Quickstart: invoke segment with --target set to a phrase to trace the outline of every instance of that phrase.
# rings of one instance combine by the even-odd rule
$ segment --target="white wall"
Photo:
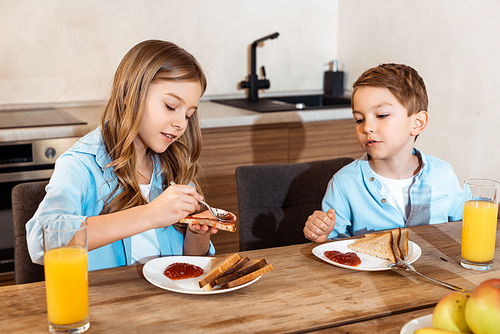
[[[423,78],[428,88],[430,124],[417,141],[416,146],[426,153],[443,159],[451,163],[460,181],[472,177],[485,177],[500,180],[500,156],[498,152],[498,126],[500,122],[500,106],[498,98],[500,87],[500,2],[495,0],[470,1],[466,0],[380,0],[374,1],[352,0],[339,0],[339,58],[344,62],[349,87],[364,70],[382,63],[390,62],[405,63],[415,68]]]
[[[123,0],[0,0],[0,105],[48,102],[88,101],[105,99],[114,72],[120,60],[132,46],[143,40],[156,38],[173,41],[194,54],[206,70],[209,80],[207,95],[234,94],[244,95],[244,91],[237,89],[237,83],[246,79],[248,72],[248,47],[255,40],[275,32],[280,32],[279,38],[267,42],[257,50],[258,67],[265,65],[267,77],[271,82],[271,91],[322,90],[322,73],[326,68],[325,64],[337,55],[338,0],[315,0],[311,1],[293,0]]]
[[[236,88],[238,82],[245,79],[248,72],[248,47],[253,40],[277,31],[281,35],[257,50],[258,66],[265,65],[272,92],[321,90],[325,63],[338,57],[341,69],[346,71],[348,87],[366,69],[384,62],[401,62],[415,67],[426,81],[430,100],[429,111],[431,119],[428,129],[418,139],[417,146],[426,153],[445,159],[452,164],[460,180],[470,177],[486,177],[500,179],[500,158],[496,152],[496,129],[500,119],[500,107],[497,102],[497,89],[500,85],[500,63],[497,59],[500,48],[500,2],[493,0],[419,0],[310,0],[186,0],[84,0],[0,0],[0,106],[20,104],[103,100],[106,96],[113,73],[124,54],[134,45],[142,40],[154,38],[170,40],[184,47],[198,58],[209,76],[208,96],[227,94],[244,94]]]

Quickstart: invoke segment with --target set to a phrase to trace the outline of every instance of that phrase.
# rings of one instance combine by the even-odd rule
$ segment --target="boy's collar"
[[[421,165],[420,169],[416,175],[413,176],[420,177],[420,178],[424,177],[425,172],[425,168],[427,161],[426,156],[417,149],[413,148],[412,154],[416,156],[420,159],[421,163]],[[364,153],[362,157],[359,160],[368,162],[371,158],[369,154],[368,153]],[[368,164],[368,170],[372,171],[371,170],[371,169]]]

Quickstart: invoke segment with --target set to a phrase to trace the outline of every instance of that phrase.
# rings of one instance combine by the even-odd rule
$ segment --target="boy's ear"
[[[414,123],[410,132],[412,136],[416,136],[423,132],[426,127],[428,123],[428,116],[429,118],[427,111],[422,110],[424,111],[420,111],[413,115]]]

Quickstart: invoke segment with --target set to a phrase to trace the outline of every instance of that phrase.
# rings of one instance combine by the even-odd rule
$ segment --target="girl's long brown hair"
[[[137,167],[135,152],[134,140],[138,134],[145,107],[145,101],[150,84],[154,81],[161,80],[187,82],[199,82],[202,89],[202,96],[206,89],[207,81],[200,65],[190,53],[170,42],[158,40],[148,40],[135,45],[124,57],[116,71],[109,100],[102,116],[101,125],[105,146],[112,160],[105,168],[112,168],[118,184],[109,196],[105,200],[101,214],[116,212],[147,203],[140,190],[136,173]],[[165,189],[171,180],[180,185],[192,182],[201,194],[198,176],[200,169],[198,161],[201,151],[201,133],[197,110],[189,120],[186,131],[178,140],[171,144],[164,153],[158,154],[148,148],[147,152],[153,161],[161,163],[163,187]]]

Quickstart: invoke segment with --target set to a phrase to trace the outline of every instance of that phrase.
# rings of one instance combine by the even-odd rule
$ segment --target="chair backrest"
[[[340,169],[354,160],[348,157],[327,160],[299,163],[272,164],[241,166],[235,170],[238,201],[239,225],[239,247],[240,251],[290,245],[308,242],[303,233],[303,229],[308,217],[316,210],[321,210],[321,205],[329,180]]]
[[[49,181],[39,181],[33,182],[22,183],[15,186],[12,191],[12,210],[14,230],[14,275],[16,284],[21,284],[40,281],[44,281],[44,266],[32,262],[28,252],[26,237],[26,230],[25,226],[27,222],[34,214],[45,195],[45,187]]]

